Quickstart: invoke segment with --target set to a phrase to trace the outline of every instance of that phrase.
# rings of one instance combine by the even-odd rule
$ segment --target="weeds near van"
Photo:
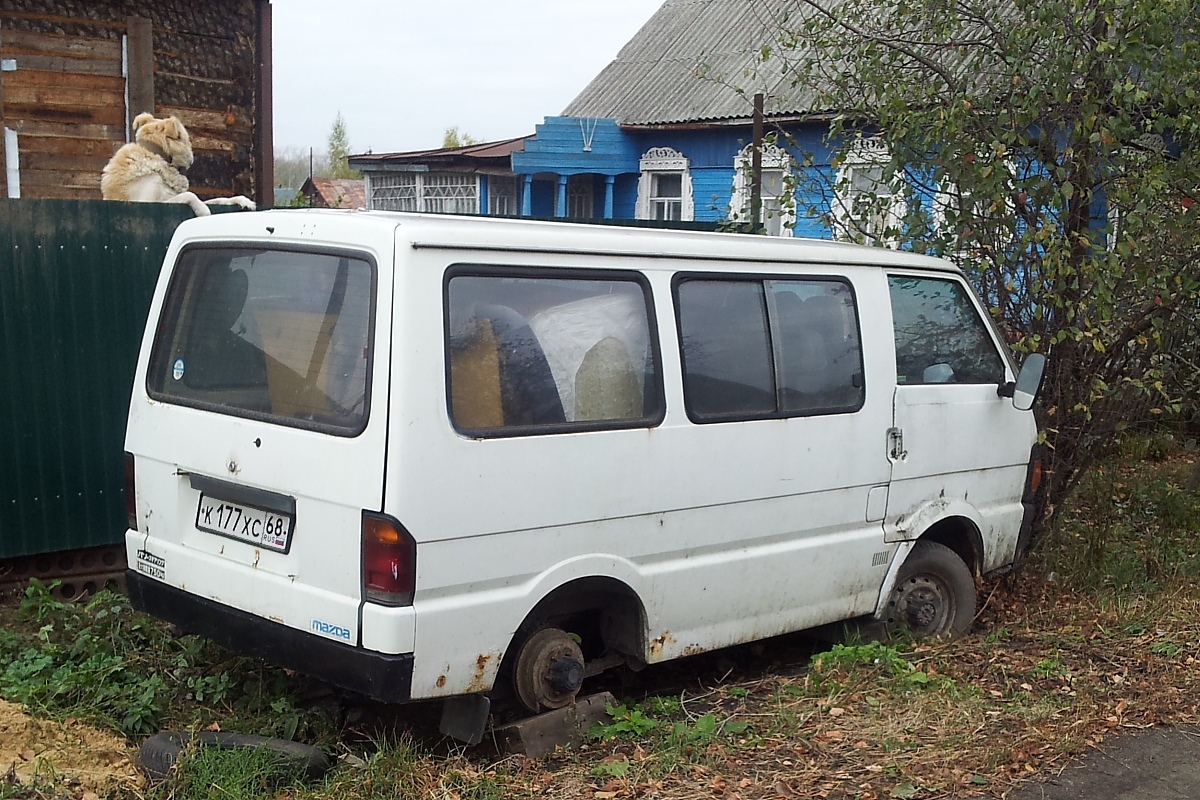
[[[632,707],[622,703],[618,705],[606,705],[606,712],[613,720],[610,724],[595,723],[589,734],[593,739],[608,740],[619,738],[638,738],[644,736],[659,725],[658,721],[646,715],[640,708]]]
[[[301,682],[256,661],[233,657],[200,637],[173,637],[162,623],[132,610],[126,598],[104,591],[82,605],[53,598],[50,587],[34,579],[14,613],[14,630],[0,629],[0,696],[50,718],[81,718],[116,730],[131,738],[158,731],[163,725],[202,726],[217,722],[247,726],[245,732],[291,738],[299,733],[317,737],[330,729],[319,714],[298,710],[294,699]]]
[[[1060,524],[1023,574],[980,587],[981,611],[971,634],[958,642],[849,642],[829,647],[767,642],[730,659],[702,657],[673,684],[651,668],[623,694],[581,750],[539,760],[457,748],[434,738],[345,732],[336,752],[348,755],[318,784],[298,786],[277,775],[264,781],[258,765],[221,751],[189,753],[169,782],[145,792],[148,799],[287,796],[293,800],[382,800],[397,797],[455,797],[465,800],[574,796],[619,800],[638,797],[925,797],[997,794],[1128,728],[1195,719],[1200,705],[1197,644],[1200,640],[1199,496],[1188,485],[1194,455],[1176,439],[1123,443],[1124,457],[1097,465],[1060,516]],[[227,653],[194,637],[174,638],[158,623],[131,611],[122,598],[103,594],[84,606],[62,603],[33,583],[18,607],[0,609],[12,619],[0,632],[0,695],[51,717],[79,716],[138,738],[138,732],[169,725],[193,729],[211,726],[332,745],[334,729],[327,715],[299,708],[302,680]],[[57,797],[46,790],[2,785],[0,800]]]

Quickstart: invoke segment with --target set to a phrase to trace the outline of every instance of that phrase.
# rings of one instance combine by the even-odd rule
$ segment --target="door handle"
[[[887,429],[887,445],[888,459],[893,462],[902,460],[906,458],[907,453],[904,447],[902,429],[895,427]]]

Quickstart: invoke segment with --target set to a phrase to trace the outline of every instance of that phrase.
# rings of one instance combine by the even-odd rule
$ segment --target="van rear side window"
[[[453,423],[459,430],[481,436],[501,436],[591,428],[644,427],[658,423],[663,414],[647,287],[637,278],[594,277],[594,272],[585,277],[548,277],[514,274],[452,274],[447,287],[447,337],[449,402]]]
[[[375,282],[373,266],[361,257],[296,251],[223,248],[194,248],[183,251],[174,273],[155,340],[148,373],[148,392],[154,399],[348,436],[360,433],[367,423]]]

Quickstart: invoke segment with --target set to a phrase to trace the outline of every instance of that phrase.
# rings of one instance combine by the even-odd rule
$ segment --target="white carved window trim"
[[[779,230],[771,234],[786,237],[792,236],[796,220],[795,202],[781,202],[791,184],[790,179],[793,172],[793,160],[787,151],[770,142],[765,142],[762,146],[761,168],[765,178],[768,173],[779,172],[780,193],[767,192],[767,181],[763,181],[762,205],[759,222],[769,229],[778,224]],[[734,182],[732,192],[730,219],[735,222],[743,223],[749,220],[753,153],[753,144],[743,148],[736,157]]]
[[[654,219],[652,193],[655,175],[676,174],[681,175],[681,221],[690,221],[694,220],[694,202],[692,182],[688,159],[676,150],[666,147],[656,147],[649,150],[641,157],[639,164],[640,173],[635,211],[636,219]]]
[[[891,159],[890,152],[885,141],[880,137],[862,137],[857,139],[847,151],[844,161],[839,165],[830,210],[834,238],[871,244],[878,243],[894,248],[899,245],[899,235],[886,236],[887,229],[899,230],[907,213],[907,205],[897,176],[867,177],[875,184],[874,192],[878,198],[891,197],[891,202],[875,211],[875,217],[864,226],[856,224],[854,211],[858,197],[866,193],[857,190],[855,184],[861,173],[886,171]]]

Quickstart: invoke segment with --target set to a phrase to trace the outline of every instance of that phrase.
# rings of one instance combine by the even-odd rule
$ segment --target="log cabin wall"
[[[0,196],[15,196],[11,185],[19,179],[19,195],[28,198],[100,198],[100,172],[113,152],[127,141],[129,121],[140,111],[151,110],[158,116],[177,115],[190,130],[196,161],[187,173],[192,189],[203,198],[234,194],[259,195],[273,155],[270,147],[269,0],[76,0],[0,0],[0,121],[6,130],[3,162],[11,168],[0,174]],[[10,151],[15,137],[17,165]],[[264,190],[270,197],[269,176]]]

